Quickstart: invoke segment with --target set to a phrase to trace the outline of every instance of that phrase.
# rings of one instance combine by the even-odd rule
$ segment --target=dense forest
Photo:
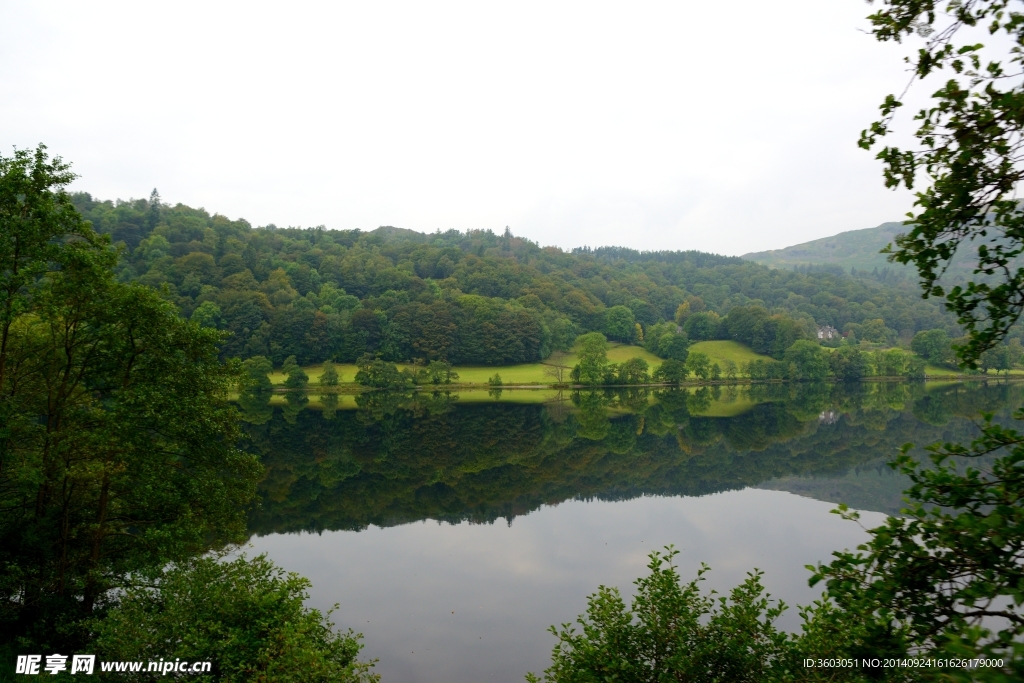
[[[698,252],[640,252],[623,248],[576,249],[570,252],[487,230],[420,233],[386,226],[372,231],[261,227],[179,204],[164,204],[155,190],[149,199],[99,202],[86,193],[73,194],[73,203],[98,232],[109,234],[123,250],[117,277],[159,288],[189,318],[230,333],[221,350],[224,357],[266,356],[277,366],[293,355],[301,365],[330,360],[353,362],[367,352],[389,361],[444,360],[453,364],[501,365],[542,360],[554,350],[568,348],[579,334],[599,330],[615,341],[642,342],[658,354],[660,346],[649,337],[680,333],[675,324],[696,316],[681,332],[696,340],[729,335],[729,327],[720,323],[737,306],[754,311],[758,329],[763,350],[779,358],[792,340],[813,336],[817,326],[831,325],[863,342],[908,343],[916,332],[939,328],[957,336],[955,321],[934,301],[921,299],[915,285],[852,277],[841,272],[776,270],[741,259]]]

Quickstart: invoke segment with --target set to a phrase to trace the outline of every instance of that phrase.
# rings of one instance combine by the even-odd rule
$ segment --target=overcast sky
[[[505,228],[549,246],[622,245],[645,249],[697,249],[732,254],[780,247],[900,218],[910,207],[909,195],[884,189],[879,162],[856,146],[857,133],[871,121],[883,96],[905,85],[904,46],[879,44],[863,32],[870,7],[861,0],[737,0],[733,2],[374,2],[64,2],[0,0],[0,150],[46,143],[81,175],[74,187],[108,199],[147,196],[155,186],[164,198],[260,224],[370,229],[387,224],[416,230]]]

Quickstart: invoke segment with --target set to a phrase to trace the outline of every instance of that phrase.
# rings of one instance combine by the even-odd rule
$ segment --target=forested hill
[[[149,200],[100,201],[80,192],[73,201],[94,227],[125,246],[119,277],[164,289],[185,316],[231,332],[223,350],[226,356],[267,356],[277,364],[293,354],[302,365],[332,359],[350,362],[369,351],[387,360],[444,359],[452,363],[498,365],[542,360],[554,349],[568,347],[578,334],[596,329],[619,341],[638,342],[644,333],[663,334],[675,325],[651,328],[661,321],[673,321],[680,309],[705,312],[705,323],[737,306],[760,306],[779,319],[790,319],[811,336],[816,325],[832,326],[895,338],[938,327],[956,333],[954,322],[934,301],[923,301],[911,283],[894,286],[837,273],[773,270],[753,262],[697,252],[641,252],[620,248],[578,249],[570,253],[513,236],[485,231],[423,233],[388,227],[370,231],[260,227],[182,205],[163,204],[155,193]]]

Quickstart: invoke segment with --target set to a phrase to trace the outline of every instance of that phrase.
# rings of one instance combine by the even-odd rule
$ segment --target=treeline
[[[598,330],[614,341],[647,343],[653,331],[660,340],[676,324],[679,308],[689,303],[693,312],[725,319],[735,307],[763,309],[767,328],[777,327],[771,351],[778,357],[795,339],[790,328],[799,328],[807,338],[819,325],[831,325],[867,341],[913,337],[918,331],[936,329],[957,333],[952,319],[934,301],[922,301],[913,286],[886,286],[837,273],[777,271],[736,258],[693,252],[639,252],[620,248],[582,249],[568,253],[511,235],[484,231],[420,233],[388,227],[371,231],[262,227],[181,205],[165,205],[155,191],[148,200],[98,201],[85,193],[73,195],[74,204],[99,232],[108,234],[124,248],[117,274],[122,281],[137,281],[161,289],[185,317],[230,333],[221,350],[225,357],[267,356],[277,367],[290,355],[303,365],[328,360],[354,362],[366,352],[387,361],[442,360],[455,364],[503,364],[538,361],[557,349],[567,349],[579,334]],[[695,321],[685,328],[689,339],[705,338]]]

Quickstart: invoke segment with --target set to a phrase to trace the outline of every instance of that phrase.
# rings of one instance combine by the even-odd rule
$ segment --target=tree
[[[949,679],[1018,680],[1024,675],[1024,569],[1024,435],[994,424],[987,414],[979,437],[968,446],[950,443],[928,446],[932,466],[925,466],[909,454],[909,443],[892,465],[913,482],[906,493],[910,506],[869,533],[871,539],[855,552],[837,553],[830,565],[819,565],[811,582],[823,581],[848,622],[860,624],[847,651],[944,658],[995,658],[1001,660],[998,668],[948,673]],[[918,212],[906,234],[897,237],[892,259],[916,266],[925,296],[944,296],[968,334],[956,350],[962,363],[975,368],[984,352],[994,347],[1018,318],[1024,305],[1024,271],[1012,262],[1024,252],[1024,217],[1015,195],[1021,176],[1020,144],[1024,125],[1024,89],[1017,74],[1007,73],[1003,60],[986,55],[983,67],[981,43],[956,46],[952,41],[961,27],[984,25],[991,34],[1005,33],[1012,45],[1007,61],[1016,72],[1024,62],[1024,17],[1004,0],[949,1],[941,14],[933,1],[886,0],[883,9],[870,17],[878,40],[898,40],[915,33],[929,37],[914,62],[916,80],[948,67],[956,75],[934,94],[937,104],[917,114],[919,150],[882,149],[887,185],[912,188],[919,174],[927,175],[928,189],[917,193]],[[964,242],[978,241],[975,274],[986,277],[946,291],[937,279]],[[882,107],[883,119],[862,134],[861,145],[867,148],[889,132],[891,116],[902,103],[890,95]],[[935,32],[936,20],[951,22]],[[858,515],[840,507],[847,519]]]
[[[447,361],[441,361],[439,360],[430,362],[427,368],[424,369],[423,374],[426,383],[435,385],[450,384],[459,379],[459,375]]]
[[[664,554],[655,552],[650,555],[649,575],[636,580],[637,591],[629,608],[616,588],[601,587],[588,598],[587,614],[578,618],[579,631],[566,624],[561,629],[549,628],[558,640],[552,652],[552,666],[545,671],[544,682],[559,683],[596,680],[645,681],[675,680],[688,681],[771,681],[774,673],[789,664],[786,633],[778,631],[774,624],[786,607],[772,602],[764,593],[759,573],[749,574],[746,581],[718,600],[701,592],[700,584],[709,568],[704,564],[693,581],[683,584],[673,561],[678,552],[669,546]],[[526,680],[536,683],[542,680],[530,673]]]
[[[858,348],[851,346],[842,346],[829,355],[828,361],[832,375],[840,381],[851,382],[860,381],[867,372],[867,360],[864,355]]]
[[[555,384],[561,385],[565,383],[571,368],[555,363],[546,363],[543,371],[545,376],[552,378]]]
[[[319,380],[319,384],[322,386],[337,386],[340,381],[340,376],[333,362],[328,360],[324,362],[322,371]]]
[[[222,365],[216,356],[221,334],[181,319],[169,304],[147,288],[116,283],[102,253],[47,276],[11,328],[6,354],[17,375],[8,375],[3,388],[5,418],[0,435],[0,562],[6,568],[0,581],[0,639],[8,640],[12,634],[39,645],[68,645],[84,637],[82,629],[113,588],[131,584],[133,573],[206,550],[213,544],[241,540],[245,534],[244,506],[251,500],[260,469],[257,459],[234,446],[239,440],[237,411],[226,399],[241,378],[239,365]]]
[[[735,380],[737,377],[738,367],[735,361],[728,359],[725,362],[725,375],[728,380]]]
[[[677,385],[686,380],[689,370],[684,362],[673,359],[666,359],[654,372],[652,378],[655,382]]]
[[[885,185],[913,189],[920,183],[927,189],[916,192],[916,212],[909,214],[908,229],[887,249],[895,261],[916,266],[925,297],[943,297],[969,335],[966,345],[957,349],[960,359],[972,368],[982,353],[1003,338],[1024,309],[1024,271],[1016,261],[1024,251],[1024,215],[1015,192],[1024,175],[1020,143],[1024,133],[1024,85],[1016,74],[1024,63],[1024,25],[1008,0],[949,1],[942,9],[935,0],[885,0],[880,10],[869,17],[873,34],[879,41],[901,41],[917,35],[924,39],[915,56],[907,59],[913,66],[913,79],[923,81],[944,71],[952,76],[932,95],[933,104],[917,113],[916,148],[884,147],[876,156],[885,163]],[[956,252],[976,244],[974,278],[965,284],[948,287],[940,279]],[[860,145],[867,150],[892,131],[892,119],[904,102],[890,94],[881,107],[881,118],[861,134]],[[1002,53],[987,50],[974,33],[958,44],[957,37],[963,27],[985,27]]]
[[[685,362],[688,354],[689,340],[685,334],[673,332],[669,332],[661,336],[655,350],[660,357],[667,359],[672,359]]]
[[[355,376],[355,381],[359,384],[373,388],[386,389],[403,389],[410,388],[413,384],[413,376],[408,371],[399,371],[396,365],[376,358],[367,354],[357,360],[358,371]]]
[[[912,503],[900,517],[890,517],[883,526],[870,530],[871,539],[856,552],[837,553],[830,565],[818,565],[811,584],[824,580],[829,594],[848,615],[856,615],[867,623],[856,647],[900,654],[913,650],[929,657],[1003,657],[1018,676],[1024,672],[1024,613],[1020,586],[1024,579],[1021,560],[1024,555],[1024,505],[1024,434],[995,425],[987,415],[980,435],[968,448],[954,443],[928,446],[932,467],[925,467],[904,448],[892,466],[911,479],[912,485],[906,493]],[[964,468],[954,461],[962,457],[980,463]],[[859,515],[840,505],[844,517],[855,521]],[[995,631],[992,616],[1004,620]],[[1005,450],[1005,455],[990,457]]]
[[[641,358],[631,358],[620,364],[618,368],[618,382],[622,384],[644,384],[648,382],[650,378],[648,370],[649,367],[646,361]]]
[[[12,157],[0,157],[0,388],[5,382],[11,326],[17,318],[30,310],[40,278],[70,262],[79,254],[99,255],[103,245],[109,243],[91,230],[74,207],[64,187],[77,177],[60,157],[49,158],[44,145],[39,145],[34,152],[16,149]]]
[[[712,311],[708,312],[693,313],[688,317],[683,325],[683,330],[688,338],[695,341],[709,340],[717,338],[719,331],[720,319],[718,315]]]
[[[636,327],[636,323],[633,312],[627,307],[622,305],[617,305],[608,309],[605,314],[605,321],[604,330],[608,338],[625,343],[631,343],[635,341],[637,332]]]
[[[503,387],[503,381],[499,373],[495,373],[493,376],[488,379],[489,386],[494,387]]]
[[[796,369],[796,379],[807,380],[822,380],[827,378],[830,373],[828,357],[828,352],[811,340],[798,340],[786,351],[784,362],[792,364]]]
[[[285,381],[285,386],[290,389],[304,389],[308,386],[309,376],[302,368],[297,365],[292,365],[288,368],[287,377]]]
[[[919,332],[913,337],[910,349],[929,362],[938,365],[944,365],[955,360],[950,338],[945,330],[934,329]]]
[[[578,362],[574,370],[576,374],[576,381],[585,384],[600,384],[603,380],[608,363],[607,356],[607,340],[605,336],[597,331],[579,336],[577,340],[577,354]]]
[[[714,381],[719,381],[721,378],[721,367],[717,362],[713,362],[711,369],[711,379]]]
[[[254,356],[242,362],[243,380],[242,390],[247,391],[264,392],[272,390],[273,386],[268,375],[273,371],[273,367],[270,361],[262,356]]]
[[[217,304],[211,301],[205,301],[194,310],[190,318],[202,327],[219,328],[222,323],[222,316],[220,308]]]
[[[187,561],[151,576],[145,584],[129,588],[99,626],[96,648],[104,660],[165,661],[172,665],[178,660],[212,662],[212,669],[208,675],[190,675],[191,679],[201,681],[372,681],[378,678],[368,674],[372,665],[358,662],[356,657],[361,648],[360,634],[333,631],[333,624],[317,610],[305,607],[310,582],[296,574],[284,572],[263,555],[250,559],[243,557],[227,562],[211,556]],[[122,677],[130,681],[151,680],[151,674],[127,674]]]
[[[686,367],[689,372],[704,380],[709,378],[711,370],[711,362],[709,356],[701,352],[691,352],[686,362]]]

